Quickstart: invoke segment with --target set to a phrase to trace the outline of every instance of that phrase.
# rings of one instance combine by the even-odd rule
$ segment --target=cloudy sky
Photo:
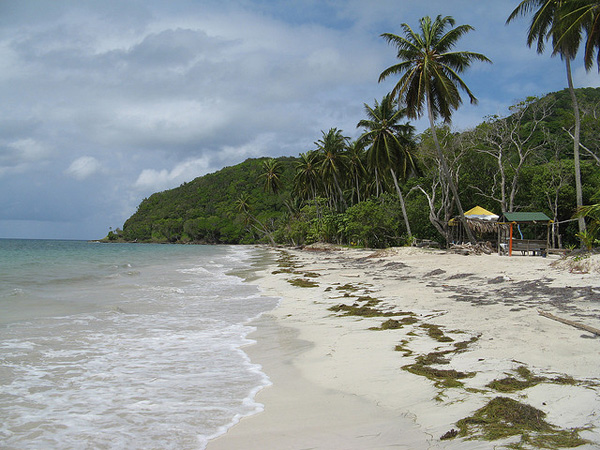
[[[494,64],[476,63],[463,77],[479,99],[478,106],[464,105],[454,114],[453,125],[458,131],[474,126],[489,114],[507,114],[507,107],[530,95],[541,95],[566,87],[564,67],[560,60],[525,47],[526,18],[506,27],[504,21],[519,1],[441,0],[95,0],[0,0],[0,237],[93,239],[105,236],[110,228],[121,227],[143,198],[251,157],[293,155],[312,149],[323,131],[335,126],[351,137],[359,136],[355,125],[363,116],[363,104],[380,98],[393,87],[392,79],[378,85],[380,71],[395,63],[395,51],[379,37],[383,32],[399,33],[403,21],[415,27],[421,16],[450,15],[477,28],[460,41],[460,49],[485,53]],[[575,86],[600,86],[600,77],[595,70],[588,74],[577,64]],[[424,131],[425,121],[417,121],[418,131]]]

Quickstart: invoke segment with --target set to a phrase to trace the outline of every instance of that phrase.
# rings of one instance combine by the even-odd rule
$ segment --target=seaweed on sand
[[[534,376],[532,372],[524,366],[520,366],[516,371],[519,377],[519,378],[509,376],[502,379],[494,380],[486,386],[499,392],[505,392],[507,393],[525,389],[532,387],[547,379],[543,377]]]
[[[586,384],[590,386],[595,386],[598,384],[591,382],[583,382],[575,379],[568,375],[560,375],[553,378],[549,378],[535,375],[525,366],[519,366],[516,370],[517,377],[510,376],[490,382],[486,387],[493,389],[499,392],[504,392],[508,393],[526,389],[541,383],[545,383],[563,385],[571,385]]]
[[[297,258],[289,253],[284,251],[281,251],[279,257],[277,261],[278,265],[278,267],[282,268],[295,269],[299,267],[299,265],[297,261]]]
[[[433,381],[435,386],[439,389],[464,387],[462,380],[474,377],[477,372],[463,372],[452,369],[446,369],[431,367],[434,365],[445,365],[450,363],[448,356],[459,353],[464,352],[468,346],[480,338],[473,336],[470,340],[454,343],[454,348],[441,351],[436,351],[425,354],[419,355],[413,364],[403,366],[402,369],[419,376],[423,376]],[[434,339],[439,340],[443,338],[452,339],[445,337],[438,326],[423,326],[428,324],[424,324],[420,326],[428,330],[428,335]],[[412,353],[406,346],[407,341],[403,341],[401,345],[397,346],[395,350],[403,351],[405,356],[410,356]],[[448,342],[445,339],[441,342]],[[431,330],[433,330],[433,337]]]
[[[456,424],[459,429],[458,433],[452,434],[471,439],[481,439],[492,441],[520,435],[520,441],[511,445],[512,448],[521,448],[525,445],[552,449],[574,447],[588,443],[578,435],[580,429],[566,430],[560,429],[545,421],[546,413],[531,406],[506,397],[495,397],[485,406],[476,411],[473,415],[460,420]]]
[[[360,289],[357,285],[349,283],[345,283],[347,284],[340,286],[338,286],[334,289],[341,291],[354,292]]]
[[[294,286],[299,287],[310,288],[317,287],[320,285],[319,284],[311,280],[306,279],[302,278],[295,278],[287,281]]]
[[[383,311],[379,309],[374,307],[374,304],[370,301],[364,304],[360,304],[357,302],[351,305],[347,305],[343,304],[335,305],[329,308],[330,311],[337,312],[344,312],[343,316],[351,316],[374,317],[387,317],[397,315],[397,314],[391,311]]]
[[[394,319],[389,319],[382,323],[380,327],[372,327],[368,329],[372,330],[385,330],[398,329],[403,328],[404,325],[408,325],[413,324],[419,320],[414,317],[414,313],[401,313],[407,315],[400,320]]]
[[[428,331],[428,335],[439,342],[453,342],[453,339],[445,335],[441,329],[438,325],[430,324],[423,324],[419,326],[425,329]]]
[[[416,362],[416,363],[404,366],[402,368],[407,371],[416,375],[423,376],[433,381],[436,387],[441,388],[451,388],[462,387],[465,385],[459,380],[474,377],[476,373],[474,372],[462,372],[451,369],[441,369],[435,368],[421,362]]]
[[[329,308],[330,311],[336,312],[344,312],[343,316],[381,317],[403,316],[410,316],[415,314],[410,312],[383,310],[376,307],[383,301],[367,296],[362,296],[357,298],[357,301],[351,305],[341,304],[335,305]]]

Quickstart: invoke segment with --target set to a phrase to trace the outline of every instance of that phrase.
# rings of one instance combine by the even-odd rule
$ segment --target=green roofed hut
[[[500,254],[508,254],[510,257],[514,251],[519,251],[524,255],[528,254],[545,256],[550,246],[550,230],[553,222],[547,215],[542,212],[504,212],[499,222],[498,233],[498,248]]]

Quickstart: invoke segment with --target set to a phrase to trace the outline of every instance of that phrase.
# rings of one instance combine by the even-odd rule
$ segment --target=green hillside
[[[430,129],[413,138],[390,167],[378,168],[368,157],[369,146],[363,147],[343,136],[342,130],[331,129],[318,140],[316,136],[307,137],[307,143],[317,141],[315,149],[297,157],[277,157],[277,176],[282,184],[278,192],[267,192],[264,185],[265,158],[253,159],[195,179],[177,188],[154,194],[142,201],[137,210],[125,223],[122,231],[110,232],[106,239],[143,242],[196,243],[236,243],[273,242],[293,245],[321,241],[379,247],[404,244],[415,238],[435,240],[443,244],[448,237],[447,220],[457,213],[439,176],[439,164],[432,149]],[[568,90],[563,90],[543,97],[527,99],[511,108],[511,114],[504,117],[489,117],[474,129],[456,133],[442,126],[436,131],[458,183],[460,198],[466,209],[479,205],[497,213],[505,211],[542,211],[561,224],[559,231],[563,244],[577,245],[577,224],[570,221],[575,211],[572,128],[574,119]],[[584,204],[600,202],[600,89],[588,88],[576,90],[582,113],[581,158]],[[402,214],[398,188],[402,194],[406,208],[406,220]],[[409,154],[416,166],[407,169],[406,158]],[[389,168],[399,175],[397,188]],[[246,199],[245,208],[240,208],[240,198]]]
[[[126,241],[149,242],[172,242],[219,243],[233,244],[254,241],[255,237],[252,233],[246,230],[235,203],[241,193],[248,193],[256,216],[265,221],[278,216],[284,209],[283,196],[270,195],[264,192],[259,180],[262,164],[266,158],[249,159],[242,163],[195,179],[176,188],[153,194],[142,201],[137,210],[125,223],[120,237]],[[278,158],[284,168],[282,179],[287,187],[292,184],[294,158]]]

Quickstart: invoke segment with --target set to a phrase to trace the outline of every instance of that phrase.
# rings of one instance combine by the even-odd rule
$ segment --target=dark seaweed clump
[[[465,437],[469,439],[476,439],[480,438],[490,441],[516,436],[520,436],[520,442],[511,445],[510,447],[518,449],[531,447],[555,449],[576,447],[589,442],[579,437],[579,429],[567,430],[559,429],[546,421],[544,412],[531,406],[506,397],[495,397],[485,406],[476,411],[473,415],[456,422],[459,429],[456,434],[452,430],[444,435],[444,439],[450,439],[456,436]]]

